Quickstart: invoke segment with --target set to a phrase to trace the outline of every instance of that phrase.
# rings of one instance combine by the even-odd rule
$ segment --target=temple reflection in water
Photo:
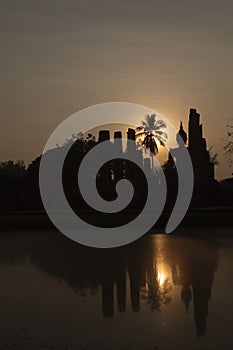
[[[91,294],[102,293],[102,313],[104,317],[112,317],[117,312],[129,312],[129,300],[132,312],[139,312],[143,306],[149,310],[162,311],[168,307],[172,302],[174,290],[178,290],[180,300],[184,305],[183,313],[189,312],[190,305],[192,305],[197,336],[204,336],[206,329],[209,302],[211,298],[211,291],[214,280],[214,274],[217,268],[218,247],[214,240],[202,240],[200,245],[198,240],[161,235],[149,235],[130,245],[115,249],[105,250],[82,247],[62,236],[51,233],[48,237],[34,241],[27,240],[27,244],[21,246],[17,250],[12,247],[6,251],[1,247],[1,263],[23,263],[28,260],[41,270],[65,283],[77,293],[84,297],[90,290]],[[56,249],[54,249],[54,239],[56,243]]]
[[[105,317],[113,316],[114,310],[114,286],[116,289],[118,311],[123,312],[126,308],[127,285],[129,289],[132,312],[140,311],[140,301],[146,299],[148,304],[152,310],[159,310],[171,302],[172,294],[172,289],[176,286],[181,286],[180,299],[184,303],[185,311],[188,312],[190,303],[193,302],[194,317],[197,335],[200,336],[204,335],[206,331],[206,324],[208,313],[208,307],[211,296],[211,291],[214,280],[214,273],[217,268],[217,247],[207,244],[203,248],[203,252],[200,252],[199,247],[189,246],[177,248],[176,253],[169,251],[169,241],[162,236],[148,237],[148,245],[146,250],[135,247],[135,252],[126,259],[123,267],[113,269],[107,264],[103,266],[103,272],[101,284],[102,292],[102,310]],[[163,257],[164,249],[167,255]],[[126,282],[128,276],[129,283]],[[152,240],[153,244],[150,246]]]

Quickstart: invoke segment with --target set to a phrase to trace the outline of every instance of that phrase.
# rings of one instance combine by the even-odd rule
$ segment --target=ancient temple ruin
[[[177,148],[186,146],[190,155],[193,167],[194,175],[194,203],[196,199],[197,204],[202,205],[208,204],[210,198],[214,191],[216,183],[214,172],[214,162],[212,162],[209,152],[207,149],[206,140],[203,136],[203,128],[201,123],[200,125],[200,115],[195,108],[191,108],[189,113],[188,130],[188,135],[185,130],[181,121],[178,134],[184,142],[179,141],[179,136],[177,139]],[[128,178],[135,181],[140,187],[140,180],[137,179],[137,175],[134,170],[130,166],[126,166],[126,161],[118,159],[114,161],[100,173],[100,187],[105,186],[107,189],[111,183],[115,183],[122,178]],[[163,166],[168,186],[168,195],[171,201],[171,204],[176,196],[178,188],[178,182],[176,170],[176,165],[171,155],[171,154],[177,150],[175,149],[169,151],[168,160]],[[140,160],[143,167],[148,169],[151,168],[151,163],[150,158],[143,158],[142,153],[136,149],[136,141],[135,143],[135,147],[128,143],[126,151],[129,155],[136,152]],[[114,144],[123,155],[122,140],[122,135],[121,131],[114,131]],[[100,130],[98,142],[110,140],[110,130]],[[127,138],[133,141],[137,140],[135,130],[130,128],[127,133]]]

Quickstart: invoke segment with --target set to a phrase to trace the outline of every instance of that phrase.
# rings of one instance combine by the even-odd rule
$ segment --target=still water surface
[[[194,236],[148,235],[131,245],[117,249],[103,250],[83,247],[55,232],[7,233],[0,233],[0,349],[78,349],[82,350],[95,349],[210,349],[233,348],[233,238],[223,238],[223,232],[219,232],[201,239]]]

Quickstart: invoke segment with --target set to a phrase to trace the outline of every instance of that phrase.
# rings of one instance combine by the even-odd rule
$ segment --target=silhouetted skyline
[[[41,153],[47,139],[56,126],[68,116],[84,107],[99,103],[113,101],[124,101],[138,103],[153,108],[168,118],[176,126],[181,118],[186,125],[188,108],[194,106],[201,111],[205,126],[205,136],[208,140],[208,147],[213,146],[213,151],[219,153],[220,164],[216,169],[217,178],[231,177],[232,170],[227,165],[222,151],[226,128],[232,115],[232,76],[231,71],[233,54],[232,43],[232,1],[226,0],[219,2],[211,0],[191,2],[182,0],[174,2],[127,0],[123,2],[104,0],[100,2],[92,0],[58,0],[44,1],[14,0],[9,2],[1,0],[1,94],[0,115],[1,121],[0,160],[23,159],[29,162]]]

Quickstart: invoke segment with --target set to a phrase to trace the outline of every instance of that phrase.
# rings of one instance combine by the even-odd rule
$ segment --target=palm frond
[[[159,142],[161,146],[165,146],[166,140],[163,138],[159,136],[158,135],[157,139]]]
[[[145,146],[145,148],[150,150],[151,154],[155,155],[159,152],[158,150],[158,146],[156,140],[158,140],[159,144],[163,146],[165,146],[166,140],[168,137],[167,133],[162,130],[160,130],[166,128],[166,123],[162,120],[156,120],[156,114],[150,114],[152,115],[147,114],[145,117],[145,120],[141,121],[141,125],[135,129],[137,130],[136,136],[144,136],[144,140],[140,143]]]
[[[166,140],[168,137],[168,136],[166,132],[158,130],[154,130],[153,133],[153,134],[156,138],[157,135],[164,137]]]
[[[157,129],[166,128],[166,125],[164,121],[162,120],[157,120],[155,123],[154,128]]]

